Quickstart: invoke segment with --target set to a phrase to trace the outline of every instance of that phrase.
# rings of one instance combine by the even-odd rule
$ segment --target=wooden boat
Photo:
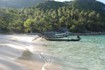
[[[78,37],[75,39],[65,38],[63,37],[68,37],[70,35],[68,34],[61,34],[51,35],[45,34],[41,34],[40,37],[42,37],[46,39],[46,40],[53,41],[80,41],[81,40],[80,36],[76,36]]]
[[[46,40],[53,41],[80,41],[82,39],[80,38],[74,39],[64,38],[66,39],[60,38],[46,38]]]
[[[54,41],[80,41],[80,39],[60,39],[52,38],[48,38],[45,40]]]

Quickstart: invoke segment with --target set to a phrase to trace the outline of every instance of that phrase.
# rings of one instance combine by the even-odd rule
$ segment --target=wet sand
[[[17,34],[19,35],[0,35],[0,70],[62,70],[62,66],[56,63],[54,62],[56,62],[54,57],[49,54],[48,53],[47,49],[43,46],[46,44],[42,41],[42,38],[41,38],[36,35],[21,35]]]

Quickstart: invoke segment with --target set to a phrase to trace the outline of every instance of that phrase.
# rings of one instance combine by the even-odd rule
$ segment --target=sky
[[[105,3],[105,0],[96,0],[104,3]],[[54,0],[57,1],[71,1],[69,0]]]

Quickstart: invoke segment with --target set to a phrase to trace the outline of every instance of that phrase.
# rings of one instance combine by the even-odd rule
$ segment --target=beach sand
[[[42,38],[37,36],[38,35],[27,35],[21,34],[23,35],[19,34],[16,34],[12,35],[0,35],[0,70],[62,70],[62,66],[59,64],[53,62],[56,62],[54,57],[49,54],[47,50],[44,46],[45,44],[42,40]]]

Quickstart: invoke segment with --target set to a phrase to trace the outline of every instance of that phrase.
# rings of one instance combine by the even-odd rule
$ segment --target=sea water
[[[62,60],[62,63],[61,63],[63,67],[63,70],[105,70],[105,35],[97,35],[95,36],[81,36],[81,40],[76,42],[71,41],[67,42],[63,41],[62,42],[56,41],[50,41],[46,42],[48,43],[48,46],[47,47],[51,54],[52,52],[53,56],[57,57]],[[72,37],[74,38],[75,36],[71,36],[72,39]]]

